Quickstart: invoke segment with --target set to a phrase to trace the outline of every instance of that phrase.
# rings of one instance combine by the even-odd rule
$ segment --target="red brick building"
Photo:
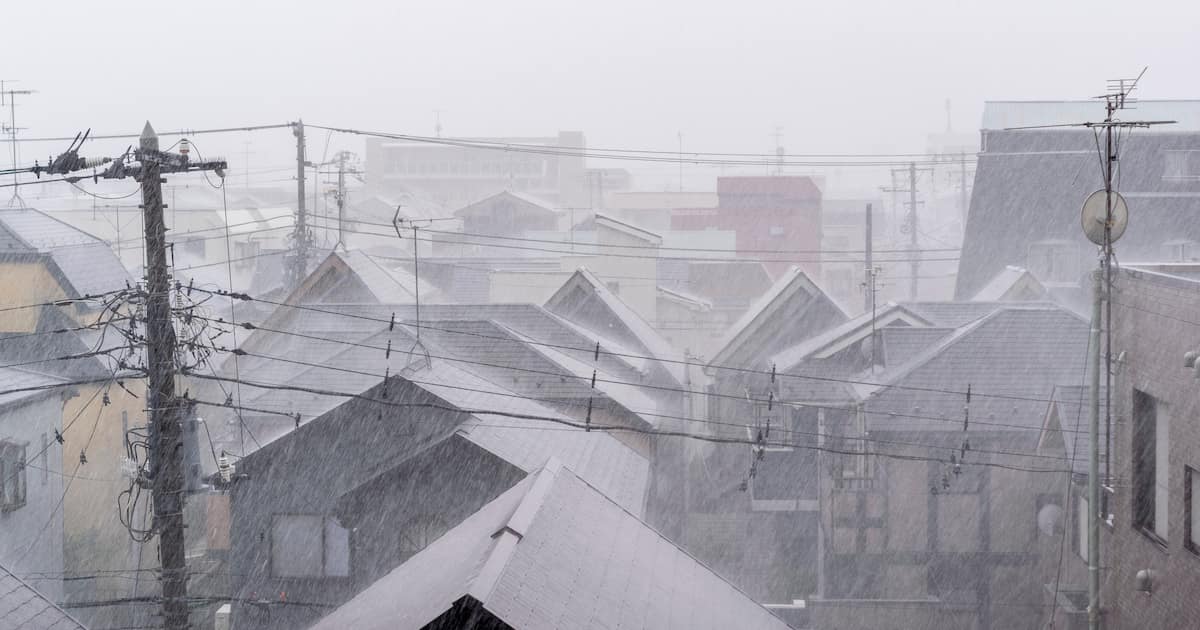
[[[726,230],[735,232],[737,250],[743,257],[767,260],[766,267],[775,278],[795,263],[813,277],[819,277],[820,263],[817,254],[771,254],[762,252],[784,250],[818,251],[821,243],[821,192],[812,178],[804,176],[739,176],[718,178],[718,205],[714,208],[686,208],[674,210],[671,220],[671,230]]]

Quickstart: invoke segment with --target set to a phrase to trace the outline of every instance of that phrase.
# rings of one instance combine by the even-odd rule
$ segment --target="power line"
[[[729,153],[665,151],[655,150],[594,148],[495,142],[422,136],[313,125],[307,125],[315,128],[339,133],[473,149],[565,157],[579,157],[615,160],[725,166],[764,166],[833,167],[856,166],[882,167],[911,163],[913,159],[886,159],[902,157],[898,154],[870,156],[877,159],[852,159],[800,161],[783,159],[777,154],[737,154]],[[918,163],[939,165],[943,164],[958,165],[960,156],[942,156],[938,154],[920,154],[924,158]],[[830,157],[826,156],[804,156],[795,155],[791,157]]]
[[[616,425],[577,422],[566,418],[510,412],[499,410],[476,409],[426,402],[416,402],[402,403],[365,395],[318,388],[258,382],[243,379],[241,384],[262,389],[272,389],[359,400],[391,407],[427,409],[472,415],[487,415],[553,423],[587,431],[626,432],[665,437],[676,437],[720,444],[734,444],[812,450],[854,456],[870,455],[908,461],[921,461],[944,462],[940,459],[897,453],[865,452],[786,442],[776,442],[691,433],[687,432]],[[1040,473],[1059,473],[1068,471],[1060,469],[1038,469],[1013,466],[992,462],[979,462],[974,465],[997,467],[1012,470]],[[233,381],[231,377],[214,377],[189,371],[189,375],[199,379]]]
[[[216,134],[236,132],[250,132],[273,129],[290,128],[290,122],[280,124],[272,124],[251,126],[201,129],[181,129],[176,131],[158,132],[160,136],[186,136],[206,134]],[[102,134],[92,134],[88,137],[93,140],[118,139],[136,139],[140,137],[140,132],[136,133]],[[71,141],[73,137],[41,137],[37,138],[22,138],[19,142],[64,142]],[[11,140],[0,138],[0,142],[10,142]]]
[[[740,401],[777,404],[816,409],[833,410],[844,410],[845,406],[824,405],[778,399],[760,399],[749,396],[739,396],[663,386],[646,383],[601,378],[597,378],[596,382],[669,392],[723,398]],[[492,363],[456,357],[428,354],[429,357],[460,363],[563,378],[570,378],[586,382],[591,379],[577,374],[553,372]],[[244,323],[241,327],[253,330],[345,345],[386,352],[388,347],[280,330]],[[324,369],[328,369],[369,376],[379,376],[374,373],[317,364],[245,351],[233,351],[235,357],[241,354]],[[865,413],[881,416],[937,421],[958,424],[958,419],[889,412],[864,410]],[[1042,431],[1041,427],[977,420],[976,424],[1014,429]],[[700,422],[706,422],[700,419],[631,410],[642,415]],[[492,336],[488,339],[507,341],[511,343],[526,343],[537,345],[531,341],[519,341]],[[452,329],[438,328],[439,331],[456,332]],[[550,399],[533,399],[548,403]],[[208,319],[213,322],[224,323],[220,320]],[[746,428],[746,424],[731,425]],[[1079,432],[1060,429],[1061,432]],[[203,316],[194,316],[206,320]]]
[[[195,287],[194,290],[241,299],[247,301],[256,301],[276,306],[386,324],[390,324],[391,320],[359,314],[320,308],[315,306],[286,303],[240,293]],[[916,386],[909,386],[854,379],[794,374],[779,372],[776,377],[859,385],[901,390],[964,396],[966,391]],[[702,364],[684,360],[622,352],[602,350],[602,354],[613,356],[702,368],[711,368],[749,374],[770,376],[772,371],[716,364]],[[972,396],[1048,404],[1052,399],[1004,394],[994,394],[973,392]],[[584,353],[589,355],[594,352],[594,347],[580,347],[534,340],[527,340],[530,345]],[[509,341],[504,337],[438,327],[423,322],[419,327],[455,334],[467,335],[490,340]],[[406,326],[417,327],[414,322],[404,321]]]

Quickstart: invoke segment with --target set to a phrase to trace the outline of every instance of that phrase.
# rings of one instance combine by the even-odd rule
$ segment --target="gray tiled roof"
[[[45,596],[17,577],[4,567],[0,565],[0,627],[27,630],[86,630],[86,627],[56,605]]]
[[[552,463],[491,502],[420,553],[367,588],[314,626],[315,630],[342,628],[417,630],[439,617],[465,596],[478,601],[486,612],[515,630],[548,630],[561,628],[710,629],[788,630],[786,624],[570,471]]]
[[[801,342],[830,328],[846,322],[848,318],[840,307],[798,267],[792,267],[779,278],[766,293],[753,303],[747,310],[730,328],[718,345],[720,349],[713,355],[712,364],[738,366],[750,366],[753,357]],[[816,321],[795,321],[807,319],[805,314]]]
[[[876,378],[882,386],[867,388],[868,431],[955,430],[962,428],[955,420],[961,419],[965,400],[963,393],[969,384],[974,392],[988,395],[974,397],[971,407],[971,418],[994,418],[994,422],[1040,428],[1047,402],[1056,386],[1081,382],[1088,341],[1088,323],[1060,307],[1046,305],[1003,308],[982,319],[956,331],[904,364],[888,370]],[[945,421],[915,419],[901,414],[945,419]]]
[[[7,241],[11,247],[23,243],[28,251],[36,251],[50,256],[65,278],[78,295],[95,294],[123,288],[131,277],[109,246],[103,241],[66,223],[39,211],[29,208],[0,210],[0,248]]]
[[[883,353],[883,361],[887,364],[904,361],[952,333],[954,328],[939,327],[887,326],[879,329]]]
[[[1006,303],[996,302],[965,302],[943,301],[941,302],[904,302],[899,304],[921,317],[930,321],[933,325],[951,328],[957,328],[977,320],[1003,307]]]

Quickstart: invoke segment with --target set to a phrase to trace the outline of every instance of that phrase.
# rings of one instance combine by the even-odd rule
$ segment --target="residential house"
[[[97,567],[136,567],[143,546],[132,543],[125,527],[118,521],[118,495],[129,486],[121,477],[122,458],[126,456],[126,431],[143,425],[144,385],[137,379],[115,384],[115,364],[104,355],[88,356],[91,351],[119,349],[120,336],[104,329],[105,308],[100,301],[82,299],[127,288],[132,279],[106,243],[34,208],[0,210],[0,272],[6,279],[0,327],[7,363],[29,363],[27,368],[68,381],[85,381],[69,390],[75,395],[58,401],[58,423],[65,443],[50,446],[61,465],[50,467],[57,475],[67,474],[61,464],[69,461],[72,478],[53,499],[62,517],[61,535],[48,532],[42,536],[61,536],[63,572],[81,573]],[[115,575],[64,584],[65,596],[70,600],[128,596],[131,582]],[[41,449],[41,431],[25,437],[30,454]],[[82,615],[90,622],[95,618],[107,619],[115,610],[97,609]],[[46,361],[50,357],[77,358]],[[20,562],[11,567],[20,571]]]
[[[63,599],[64,554],[63,549],[64,517],[59,505],[64,493],[63,450],[55,440],[63,431],[63,407],[71,389],[59,387],[67,380],[19,368],[2,368],[0,374],[6,389],[28,390],[0,395],[0,541],[0,565],[29,579],[36,579],[40,590],[56,601]]]
[[[1104,627],[1115,629],[1159,627],[1166,628],[1188,627],[1200,614],[1200,517],[1200,430],[1192,419],[1197,415],[1195,352],[1200,346],[1200,326],[1193,314],[1200,303],[1200,268],[1194,264],[1160,264],[1124,267],[1116,274],[1112,308],[1112,347],[1115,358],[1112,391],[1112,430],[1111,493],[1108,522],[1101,529],[1102,578],[1101,605]]]
[[[318,622],[315,630],[351,627],[369,629],[431,630],[440,628],[538,630],[557,628],[718,629],[786,630],[789,626],[719,576],[661,536],[584,475],[575,473],[569,463],[552,461],[473,513],[422,551]]]
[[[1088,587],[1088,534],[1089,496],[1088,481],[1090,441],[1090,386],[1057,386],[1050,398],[1037,450],[1038,455],[1061,458],[1067,462],[1065,480],[1053,493],[1039,497],[1037,548],[1041,560],[1046,610],[1053,616],[1054,627],[1066,630],[1082,630],[1087,627]],[[1110,471],[1111,461],[1107,458],[1108,434],[1103,419],[1099,428],[1101,439],[1098,446],[1102,475]],[[1101,389],[1100,401],[1107,400],[1106,390]],[[1107,504],[1108,494],[1106,490],[1103,496]]]
[[[291,628],[306,625],[326,610],[342,604],[555,456],[563,459],[632,514],[642,514],[649,477],[649,461],[605,431],[586,431],[568,417],[436,358],[428,363],[392,377],[239,460],[231,496],[230,589],[240,601],[233,610],[238,628]]]
[[[288,304],[333,303],[396,304],[415,302],[418,297],[423,301],[436,302],[441,300],[440,291],[424,280],[418,281],[411,273],[388,264],[383,260],[358,250],[330,252],[311,274],[283,301]]]
[[[1087,271],[1095,267],[1095,246],[1085,239],[1079,223],[1079,211],[1088,195],[1104,187],[1093,131],[1064,129],[1010,130],[1015,126],[1079,123],[1104,119],[1103,102],[989,102],[985,104],[977,169],[965,231],[955,293],[957,299],[970,299],[1008,264],[1027,268],[1051,290],[1079,308],[1088,301]],[[1132,119],[1175,120],[1179,122],[1120,138],[1119,189],[1130,209],[1130,222],[1119,244],[1122,260],[1192,261],[1200,239],[1200,226],[1192,219],[1200,205],[1200,132],[1200,101],[1140,101]]]
[[[856,321],[773,358],[781,374],[778,395],[791,415],[798,446],[823,445],[807,455],[819,471],[820,557],[817,595],[811,603],[815,627],[868,628],[895,618],[894,602],[905,601],[909,623],[917,627],[1037,628],[1043,620],[1044,580],[1030,542],[1038,537],[1038,510],[1061,493],[1064,457],[1037,453],[1048,401],[1058,386],[1082,383],[1088,325],[1078,317],[1052,304],[918,303],[887,306],[875,323]]]
[[[0,562],[0,611],[4,611],[3,618],[5,627],[32,630],[88,630],[85,626],[56,604],[54,596],[48,594],[43,590],[20,578]]]

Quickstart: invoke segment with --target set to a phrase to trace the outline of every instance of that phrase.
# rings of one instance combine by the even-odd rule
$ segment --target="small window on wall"
[[[334,519],[317,515],[290,514],[273,516],[271,530],[271,574],[276,577],[302,578],[343,577],[350,575],[350,540],[349,531],[338,524]]]
[[[0,511],[6,512],[18,509],[26,504],[26,445],[11,441],[0,441]]]
[[[1188,465],[1185,469],[1184,487],[1185,519],[1185,547],[1194,553],[1200,554],[1200,473]]]

